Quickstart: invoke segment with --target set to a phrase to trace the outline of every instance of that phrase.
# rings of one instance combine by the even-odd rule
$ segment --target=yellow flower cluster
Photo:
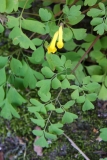
[[[63,32],[62,25],[58,28],[60,29],[56,32],[55,33],[51,42],[47,49],[48,51],[48,53],[55,53],[57,51],[57,47],[56,49],[55,45],[58,38],[57,46],[59,49],[63,48],[64,45],[63,40]]]

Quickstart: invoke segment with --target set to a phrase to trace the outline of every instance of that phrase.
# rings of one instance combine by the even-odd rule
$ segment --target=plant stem
[[[28,1],[29,0],[26,0],[26,1],[23,8],[21,12],[20,17],[22,17],[22,15],[26,6],[26,5]]]
[[[87,50],[77,64],[71,72],[71,73],[76,71],[76,70],[81,63],[83,61],[85,57],[90,51],[94,45],[98,40],[100,37],[100,35],[98,35],[95,39]]]

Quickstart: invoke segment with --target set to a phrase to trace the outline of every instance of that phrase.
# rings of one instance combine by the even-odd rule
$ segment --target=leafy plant
[[[34,144],[43,147],[49,147],[48,140],[57,140],[58,136],[64,133],[63,125],[74,122],[78,119],[79,115],[78,113],[74,113],[72,108],[76,105],[80,107],[82,111],[88,113],[88,111],[95,108],[94,103],[97,99],[107,101],[107,60],[106,55],[107,47],[106,43],[107,37],[106,33],[107,29],[107,3],[102,1],[94,0],[87,0],[78,2],[71,0],[66,0],[62,6],[62,2],[55,4],[53,8],[47,7],[55,1],[43,2],[43,7],[39,8],[38,12],[30,13],[29,9],[32,5],[33,0],[20,1],[8,0],[2,0],[0,7],[1,24],[0,25],[0,34],[3,35],[8,29],[8,42],[10,46],[8,49],[0,50],[0,76],[1,74],[0,83],[0,116],[11,121],[12,117],[19,118],[18,107],[25,103],[28,112],[31,116],[30,120],[36,125],[41,127],[41,130],[33,130],[32,133],[40,138]],[[69,98],[66,102],[60,101],[60,98],[65,91],[69,89]],[[102,127],[100,137],[105,141],[107,141],[106,135],[107,129]],[[89,20],[89,28],[85,28],[84,22],[88,16]],[[51,116],[55,114],[60,117],[53,122]],[[87,61],[92,62],[91,65],[87,65]],[[88,8],[83,11],[84,5]],[[28,10],[28,13],[24,11]]]

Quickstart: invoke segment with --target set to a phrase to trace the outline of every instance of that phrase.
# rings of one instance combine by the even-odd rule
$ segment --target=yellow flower
[[[57,42],[58,35],[58,31],[56,32],[55,33],[51,42],[47,49],[48,51],[48,53],[54,53],[58,50],[57,49],[55,46],[56,40]]]
[[[60,50],[64,45],[63,40],[63,34],[62,25],[59,27],[58,36],[59,34],[58,39],[57,46]]]

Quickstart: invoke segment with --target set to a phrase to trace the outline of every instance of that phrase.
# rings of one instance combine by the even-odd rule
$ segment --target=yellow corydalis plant
[[[63,40],[63,34],[62,23],[61,26],[60,26],[58,31],[56,32],[55,33],[51,42],[49,46],[47,47],[48,53],[55,53],[57,51],[57,47],[56,49],[55,45],[58,38],[57,46],[60,50],[64,45]]]

